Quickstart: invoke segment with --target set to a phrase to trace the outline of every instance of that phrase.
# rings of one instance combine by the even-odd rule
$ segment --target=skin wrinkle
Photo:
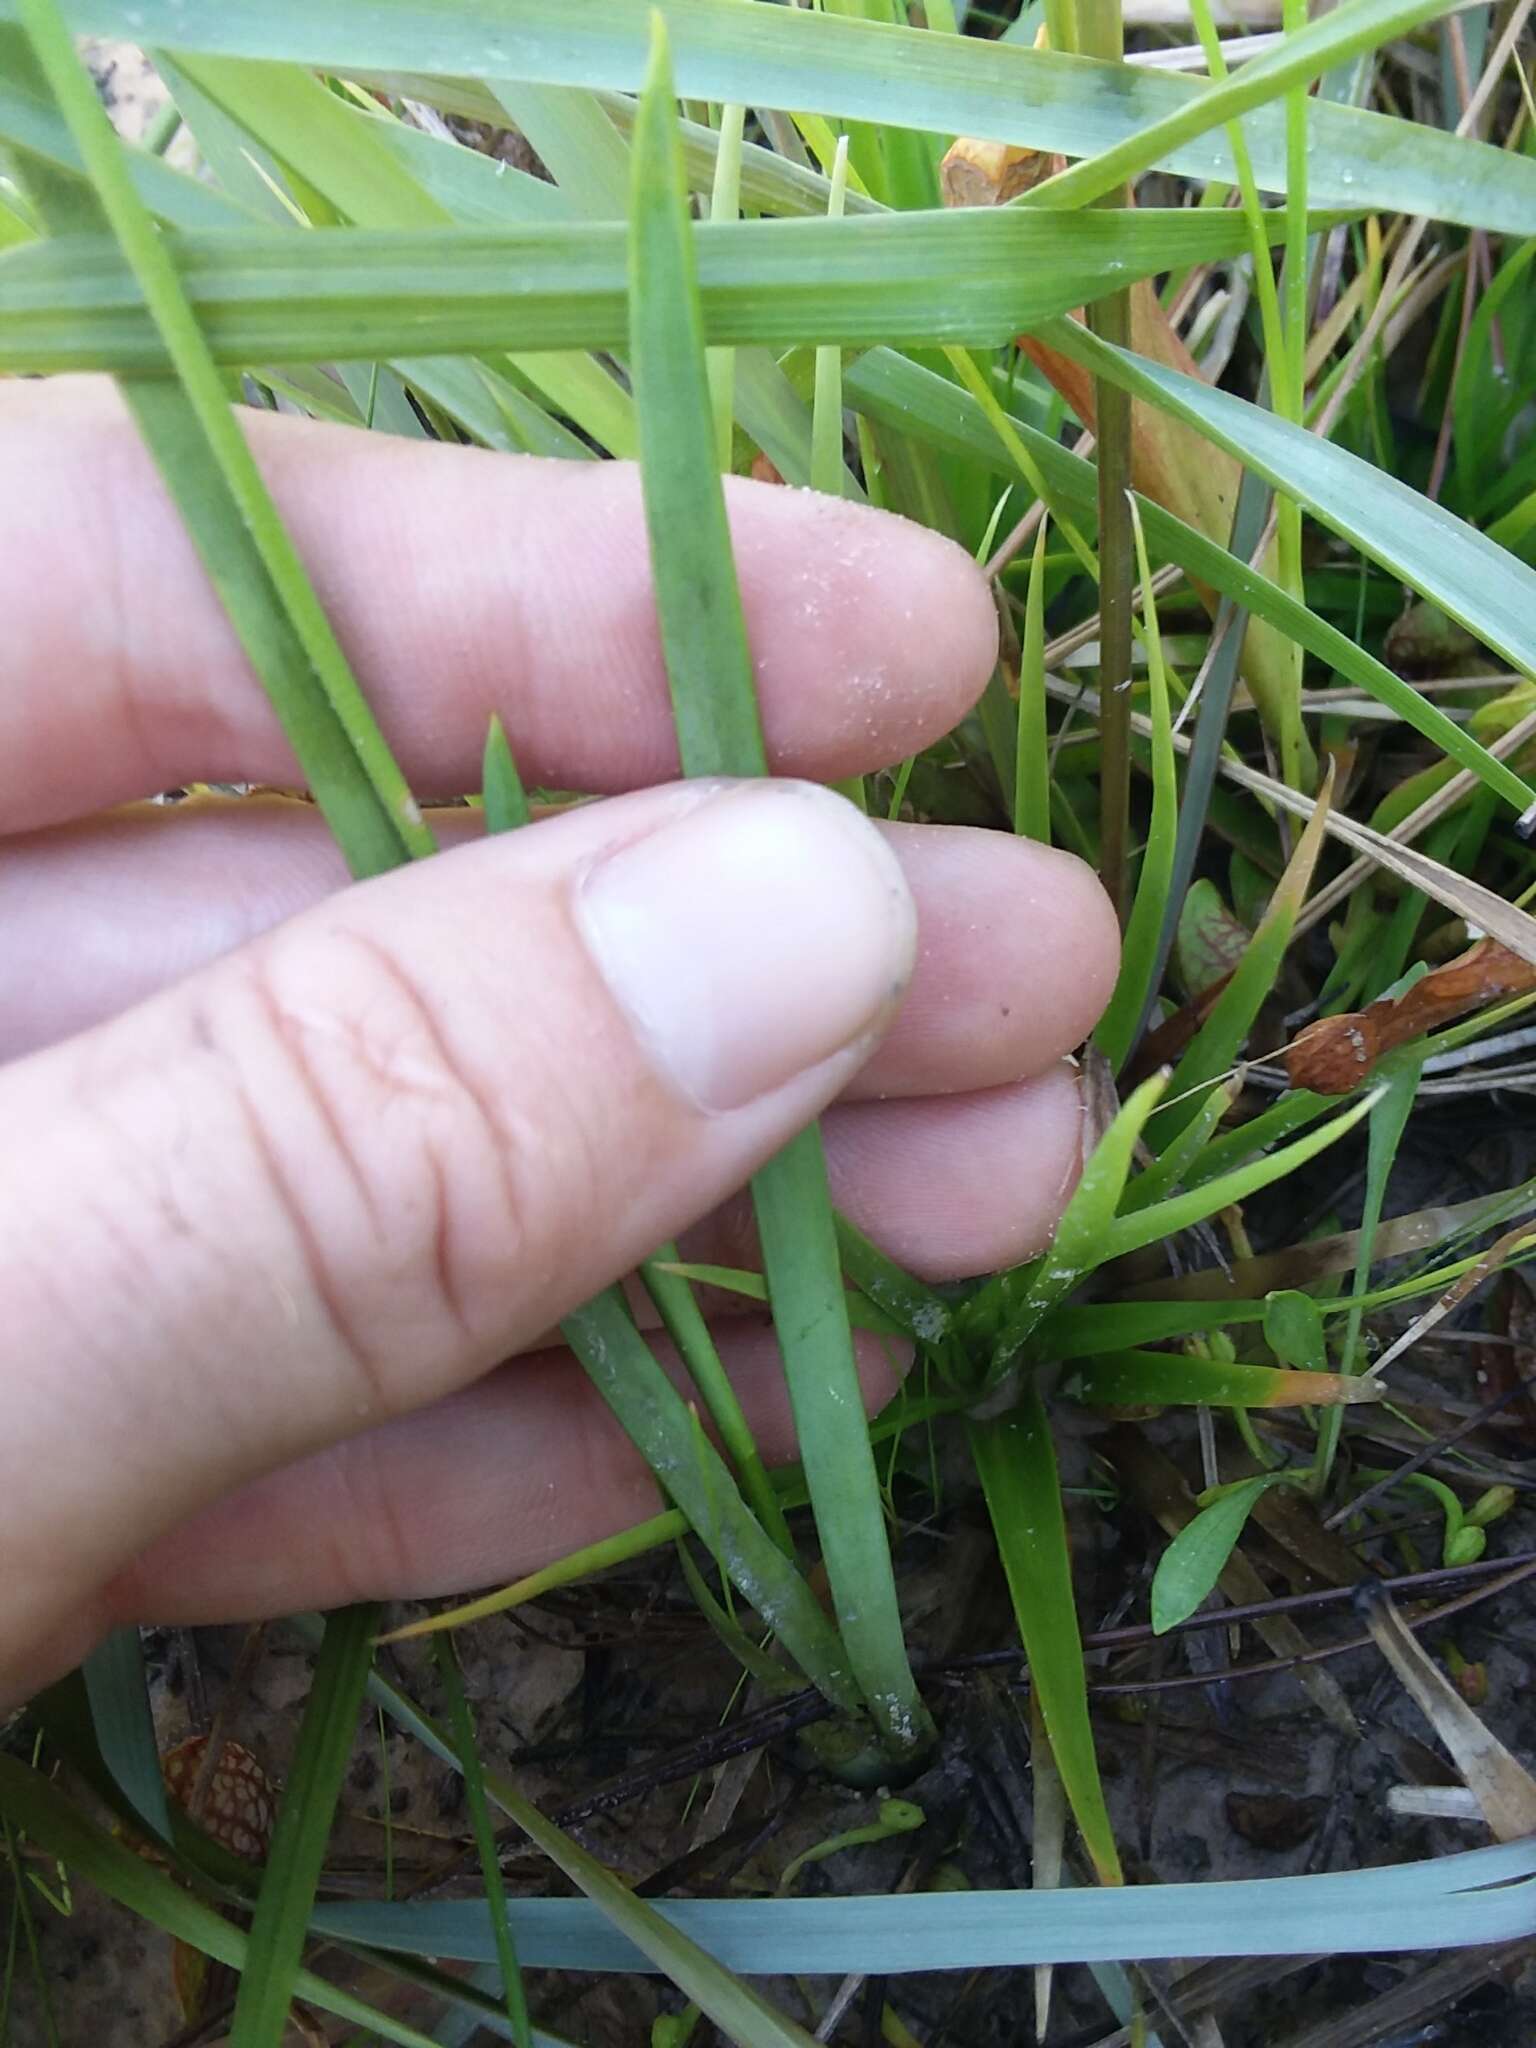
[[[361,1342],[343,1309],[332,1283],[325,1254],[265,1128],[264,1121],[242,1080],[237,1075],[230,1090],[275,1210],[286,1225],[306,1275],[312,1302],[335,1346],[337,1354],[349,1367],[366,1395],[358,1413],[365,1418],[393,1412],[393,1405],[384,1398],[386,1377],[379,1362]]]
[[[482,1087],[451,1045],[449,1032],[437,1015],[426,986],[406,970],[382,942],[360,929],[348,931],[348,940],[372,962],[372,968],[405,1004],[406,1012],[422,1032],[431,1051],[437,1078],[448,1083],[448,1093],[470,1107],[476,1131],[484,1138],[500,1187],[508,1259],[525,1254],[532,1235],[521,1219],[538,1212],[526,1170],[515,1165],[522,1154],[502,1116],[493,1091]],[[434,1267],[443,1283],[442,1296],[465,1336],[474,1333],[458,1284],[451,1279],[451,1216],[446,1187],[430,1135],[426,1133],[426,1149],[431,1150],[437,1197],[432,1233]],[[379,1079],[394,1083],[393,1069],[387,1076],[376,1068]]]

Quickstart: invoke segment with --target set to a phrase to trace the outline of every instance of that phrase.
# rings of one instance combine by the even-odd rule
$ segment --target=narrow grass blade
[[[1345,1371],[1355,1372],[1360,1369],[1359,1351],[1364,1312],[1362,1302],[1368,1292],[1370,1274],[1391,1171],[1415,1101],[1422,1065],[1422,1051],[1417,1047],[1404,1049],[1381,1063],[1371,1102],[1365,1192],[1359,1235],[1359,1249],[1351,1291],[1352,1299],[1340,1356]],[[1328,1482],[1339,1442],[1342,1419],[1338,1414],[1325,1416],[1319,1431],[1314,1487],[1320,1496]]]
[[[1096,1249],[1095,1264],[1103,1263],[1173,1235],[1250,1196],[1292,1172],[1352,1130],[1370,1112],[1377,1097],[1372,1094],[1322,1127],[1276,1152],[1141,1211],[1117,1217],[1102,1234]]]
[[[625,449],[627,412],[620,389],[582,356],[579,385],[552,383],[564,350],[623,351],[629,336],[623,230],[613,223],[533,223],[515,228],[360,226],[318,234],[254,225],[236,233],[190,230],[160,251],[216,362],[232,366],[494,353],[515,343],[518,363],[585,411],[604,397],[603,444]],[[705,338],[714,346],[1004,345],[1022,329],[1043,325],[1117,281],[1235,256],[1246,240],[1236,217],[1221,211],[1105,208],[1081,218],[982,209],[838,219],[701,223],[694,231]],[[164,372],[169,352],[131,268],[110,241],[84,236],[65,253],[31,242],[0,255],[0,369],[25,372],[76,369]],[[779,381],[760,400],[783,398]]]
[[[695,254],[688,223],[686,183],[663,41],[655,54],[635,129],[629,260],[629,316],[633,382],[638,410],[643,489],[652,541],[652,567],[680,754],[685,775],[704,776],[764,774],[767,764],[715,452]]]
[[[794,1558],[793,1540],[744,1413],[688,1279],[675,1267],[676,1248],[668,1245],[641,1265],[641,1278],[699,1392],[737,1474],[746,1500],[764,1529],[788,1558]]]
[[[1331,1406],[1381,1398],[1375,1384],[1345,1375],[1224,1361],[1187,1354],[1132,1349],[1091,1358],[1074,1370],[1070,1384],[1075,1397],[1091,1405],[1132,1406],[1203,1403],[1215,1406],[1276,1407],[1307,1405]]]
[[[800,1134],[753,1182],[753,1196],[775,1322],[783,1349],[798,1442],[843,1643],[882,1741],[899,1757],[908,1758],[932,1741],[932,1726],[908,1664],[876,1469],[859,1387],[820,1135],[814,1127]]]
[[[477,1748],[475,1729],[452,1644],[446,1636],[438,1636],[435,1646],[437,1667],[448,1702],[448,1717],[459,1759],[488,1906],[507,2017],[518,2048],[532,2048],[532,2036],[524,1986],[508,1918],[507,1899]]]
[[[77,57],[54,0],[18,0],[40,68],[74,137],[102,208],[181,386],[130,387],[127,394],[153,452],[181,505],[190,512],[189,529],[264,682],[313,789],[356,873],[371,873],[435,849],[432,837],[359,691],[303,567],[275,512],[179,280],[174,260],[132,186],[120,144]]]
[[[1051,342],[1102,376],[1189,421],[1372,558],[1430,600],[1518,669],[1536,670],[1536,571],[1462,520],[1385,471],[1262,408],[1163,367],[1106,347],[1072,321],[1052,321],[1047,328]]]
[[[858,1692],[849,1673],[847,1655],[805,1581],[749,1511],[720,1455],[694,1427],[687,1407],[636,1328],[621,1292],[611,1288],[565,1320],[563,1331],[592,1380],[664,1488],[715,1557],[721,1560],[737,1589],[756,1610],[811,1681],[844,1713],[857,1713]]]
[[[1131,1051],[1143,1018],[1156,995],[1160,932],[1168,899],[1178,818],[1177,770],[1172,740],[1166,670],[1145,537],[1134,497],[1130,497],[1132,524],[1145,616],[1150,711],[1152,721],[1151,756],[1153,795],[1151,816],[1132,911],[1125,930],[1120,970],[1109,1006],[1094,1033],[1094,1041],[1117,1072]]]
[[[563,1831],[554,1825],[502,1774],[486,1772],[486,1794],[586,1896],[579,1905],[579,1945],[594,1957],[594,1967],[605,1967],[602,1957],[618,1951],[628,1959],[619,1967],[663,1973],[713,2020],[727,2038],[748,2048],[813,2048],[808,2034],[776,2012],[674,1921],[675,1917],[644,1899]],[[396,1688],[375,1673],[369,1693],[386,1712],[451,1767],[459,1762],[443,1731]],[[447,1955],[452,1949],[381,1939],[394,1922],[382,1921],[359,1939],[420,1954]],[[534,1959],[524,1935],[526,1901],[513,1901],[510,1907],[514,1932],[525,1967],[547,1966],[547,1954]],[[484,1901],[471,1905],[477,1932],[487,1936],[486,1951],[470,1960],[494,1961],[494,1949],[483,1921]]]
[[[482,787],[486,829],[489,834],[520,828],[530,822],[530,810],[526,794],[499,716],[492,715],[483,758]]]
[[[971,135],[1097,160],[1172,117],[1188,124],[1184,139],[1159,141],[1170,168],[1186,176],[1234,182],[1230,152],[1220,132],[1204,132],[1241,110],[1229,100],[1205,116],[1211,90],[1204,81],[1136,67],[1112,67],[1020,43],[951,36],[805,10],[721,5],[718,0],[664,0],[661,8],[678,55],[678,89],[690,100],[800,109],[946,136]],[[183,0],[69,0],[71,27],[164,47],[246,57],[284,57],[315,69],[523,79],[633,93],[645,79],[648,14],[632,0],[581,0],[581,34],[573,35],[568,0],[476,0],[450,7],[414,0],[224,0],[216,7],[189,8]],[[1334,104],[1314,102],[1309,111],[1312,184],[1322,202],[1415,213],[1523,236],[1536,203],[1536,165],[1512,152]],[[1243,119],[1256,175],[1265,189],[1285,189],[1286,110],[1259,105]],[[1361,29],[1366,47],[1396,34],[1405,14],[1381,7],[1321,40],[1324,69]],[[1314,43],[1292,67],[1305,77],[1316,53]],[[1421,22],[1443,8],[1408,8],[1406,17]],[[0,20],[14,15],[17,0],[0,0]],[[1110,185],[1127,174],[1116,162]]]
[[[1341,631],[1222,548],[1148,499],[1137,499],[1150,548],[1290,636],[1344,678],[1355,683],[1521,812],[1536,801],[1536,790],[1435,705]],[[961,456],[981,459],[1005,475],[1009,464],[983,408],[949,381],[886,348],[874,348],[845,370],[845,395],[861,411]],[[1008,420],[1057,505],[1091,517],[1097,493],[1094,468],[1012,413]],[[1379,473],[1360,463],[1355,488]],[[1241,456],[1245,444],[1235,435],[1230,442]]]
[[[1050,770],[1044,670],[1044,588],[1048,518],[1042,517],[1035,541],[1028,584],[1020,660],[1013,816],[1014,833],[1047,845],[1051,842],[1050,805]]]
[[[1081,1178],[1056,1229],[1050,1249],[1036,1265],[1020,1303],[1010,1307],[993,1349],[994,1374],[1012,1361],[1046,1312],[1110,1255],[1104,1247],[1141,1135],[1163,1092],[1167,1076],[1158,1074],[1142,1084],[1122,1107],[1084,1165]]]
[[[1235,1078],[1212,1088],[1194,1115],[1171,1143],[1164,1145],[1155,1161],[1128,1183],[1121,1203],[1122,1213],[1128,1213],[1165,1197],[1182,1184],[1196,1178],[1213,1143],[1213,1132],[1241,1093],[1241,1084]],[[1263,1141],[1256,1141],[1249,1150],[1263,1150]]]
[[[937,1345],[949,1332],[952,1320],[949,1305],[931,1287],[907,1274],[841,1214],[836,1219],[837,1239],[843,1270],[864,1295],[918,1342]]]
[[[163,1931],[235,1969],[248,1970],[252,1938],[221,1913],[91,1821],[52,1783],[11,1758],[0,1754],[0,1809],[40,1847],[65,1862],[73,1873]],[[293,1978],[292,1993],[402,2048],[435,2048],[432,2038],[302,1969]]]
[[[83,1673],[96,1739],[103,1761],[122,1794],[147,1827],[165,1843],[173,1839],[147,1686],[141,1638],[138,1628],[120,1628],[113,1631],[84,1661]]]
[[[1331,800],[1332,774],[1331,768],[1315,809],[1272,896],[1263,919],[1212,1010],[1174,1070],[1169,1086],[1170,1102],[1151,1122],[1155,1139],[1167,1144],[1198,1115],[1205,1089],[1230,1069],[1276,979],[1323,846]]]
[[[1021,196],[1016,205],[1064,208],[1085,207],[1155,165],[1197,137],[1281,96],[1293,85],[1307,83],[1332,67],[1450,11],[1455,0],[1344,0],[1342,4],[1241,69],[1223,83],[1214,83],[1198,98],[1092,158],[1071,167]]]
[[[371,1660],[378,1609],[363,1603],[329,1616],[288,1778],[283,1791],[249,1936],[249,1949],[230,2031],[230,2048],[279,2048],[292,2000],[298,1992],[302,1952],[337,1801],[352,1748]]]
[[[1031,1386],[1007,1415],[969,1423],[968,1440],[985,1495],[1030,1670],[1030,1678],[1067,1796],[1101,1883],[1119,1884],[1123,1877],[1098,1771],[1088,1710],[1085,1668],[1072,1584],[1070,1551],[1048,1418],[1037,1390]]]
[[[815,359],[812,440],[811,488],[831,495],[840,495],[843,470],[842,375],[841,350],[835,347],[818,348]],[[848,176],[848,139],[846,135],[838,139],[832,169],[828,208],[828,218],[843,218]]]
[[[642,478],[660,623],[684,773],[691,775],[760,775],[767,766],[715,452],[692,233],[665,34],[657,18],[649,73],[635,124],[631,229],[631,363],[640,423]],[[802,1133],[754,1179],[753,1192],[773,1313],[782,1348],[797,1432],[844,1647],[881,1741],[902,1756],[927,1743],[932,1730],[907,1662],[875,1468],[858,1382],[820,1138],[814,1127]]]

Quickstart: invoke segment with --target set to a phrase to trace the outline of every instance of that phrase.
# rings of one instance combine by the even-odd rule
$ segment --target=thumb
[[[0,1073],[0,1255],[6,1266],[7,1427],[0,1437],[0,1644],[24,1642],[153,1536],[244,1479],[467,1383],[729,1194],[839,1090],[892,1014],[914,959],[914,912],[893,854],[849,804],[808,784],[676,785],[589,807],[348,890],[122,1018]]]

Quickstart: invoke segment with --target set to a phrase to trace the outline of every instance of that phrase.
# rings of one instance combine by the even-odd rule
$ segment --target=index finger
[[[670,778],[678,767],[651,590],[638,473],[629,463],[551,463],[258,413],[241,413],[262,469],[363,687],[413,786],[427,799],[474,790],[489,716],[500,713],[527,781],[539,785],[609,793]],[[7,621],[7,688],[0,695],[0,756],[10,767],[0,799],[0,831],[32,829],[191,781],[298,782],[297,767],[177,513],[113,388],[102,379],[68,378],[0,388],[0,471],[30,484],[0,496],[0,613]],[[996,620],[984,583],[966,553],[945,539],[891,515],[805,492],[729,478],[726,492],[768,746],[775,771],[826,781],[893,763],[948,731],[978,697],[995,658]]]

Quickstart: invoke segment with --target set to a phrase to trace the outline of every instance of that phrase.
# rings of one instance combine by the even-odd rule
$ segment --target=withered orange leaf
[[[1284,1054],[1290,1085],[1329,1095],[1346,1094],[1368,1076],[1382,1056],[1480,1006],[1536,988],[1536,968],[1494,939],[1482,939],[1453,960],[1421,977],[1399,997],[1382,998],[1362,1010],[1320,1019],[1302,1030]]]

